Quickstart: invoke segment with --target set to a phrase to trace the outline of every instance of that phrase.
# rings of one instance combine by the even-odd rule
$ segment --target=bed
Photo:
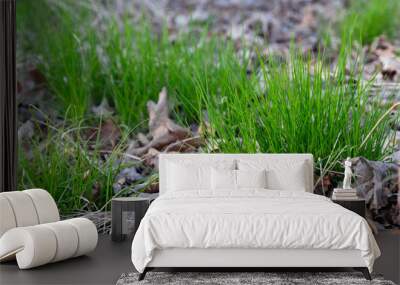
[[[159,158],[160,195],[152,204],[141,222],[132,244],[132,261],[136,269],[141,273],[138,279],[143,279],[147,271],[156,268],[211,267],[236,268],[242,271],[246,268],[295,267],[351,267],[362,271],[365,277],[369,280],[374,261],[381,254],[367,222],[360,216],[332,202],[327,198],[313,193],[313,157],[309,154],[161,154]]]

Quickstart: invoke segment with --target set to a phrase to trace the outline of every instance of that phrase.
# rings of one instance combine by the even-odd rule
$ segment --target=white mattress
[[[306,192],[257,189],[250,189],[228,193],[223,193],[218,197],[204,195],[200,196],[198,191],[190,191],[166,193],[154,201],[142,221],[134,238],[132,246],[132,260],[135,267],[140,273],[151,262],[157,250],[176,248],[182,249],[295,249],[358,250],[367,267],[371,272],[374,261],[380,254],[378,246],[366,221],[358,215],[332,202],[327,198]]]

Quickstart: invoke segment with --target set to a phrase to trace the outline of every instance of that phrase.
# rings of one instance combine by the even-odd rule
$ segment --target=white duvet
[[[359,249],[367,267],[372,271],[374,260],[380,255],[380,251],[365,219],[354,213],[341,207],[323,196],[297,191],[283,191],[250,189],[216,194],[199,193],[198,191],[187,191],[167,193],[156,199],[151,205],[141,223],[132,243],[132,261],[136,269],[141,273],[152,258],[155,249],[176,248],[259,248],[322,249]]]

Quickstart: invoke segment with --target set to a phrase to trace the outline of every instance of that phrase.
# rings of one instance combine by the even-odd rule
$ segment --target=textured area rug
[[[144,280],[138,282],[138,273],[133,273],[123,274],[117,282],[117,285],[139,285],[154,284],[161,285],[165,284],[178,285],[190,284],[237,285],[249,284],[286,285],[308,284],[341,285],[355,285],[362,284],[385,285],[396,285],[393,282],[385,280],[379,276],[373,275],[373,281],[366,280],[361,273],[355,272],[320,272],[316,273],[310,272],[224,272],[148,272]]]

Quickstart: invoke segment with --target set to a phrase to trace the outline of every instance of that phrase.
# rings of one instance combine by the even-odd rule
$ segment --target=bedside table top
[[[111,200],[124,202],[137,201],[146,201],[151,200],[150,198],[142,197],[119,197],[115,198],[111,198],[113,199]]]
[[[348,202],[346,201],[350,202],[355,201],[355,202],[358,201],[367,201],[363,198],[359,197],[355,198],[347,198],[349,199],[345,198],[331,198],[332,201],[344,201]]]

